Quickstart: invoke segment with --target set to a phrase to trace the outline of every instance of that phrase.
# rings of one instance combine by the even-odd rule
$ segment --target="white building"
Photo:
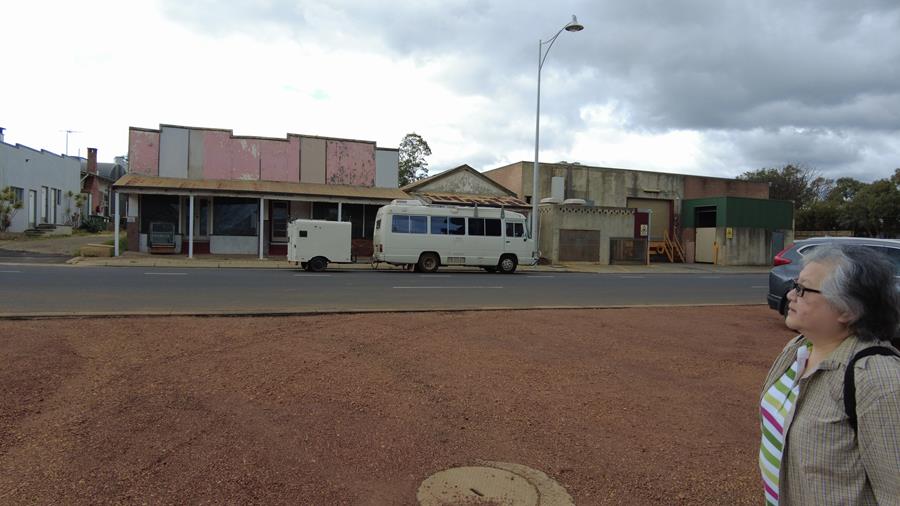
[[[3,138],[3,129],[0,127],[0,189],[8,186],[12,187],[18,199],[23,202],[23,207],[13,216],[8,232],[20,232],[43,225],[67,226],[72,224],[72,213],[76,212],[75,198],[80,192],[80,174],[81,164],[78,158],[55,154],[45,150],[36,150],[27,146],[7,144]]]

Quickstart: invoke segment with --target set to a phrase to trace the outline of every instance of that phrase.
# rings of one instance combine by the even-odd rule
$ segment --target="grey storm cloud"
[[[452,55],[459,64],[444,71],[445,84],[460,93],[484,96],[501,104],[507,113],[521,118],[533,113],[538,40],[550,37],[576,13],[586,31],[563,35],[554,47],[544,71],[546,114],[554,116],[559,132],[584,128],[578,109],[586,105],[612,105],[624,121],[623,128],[639,132],[694,130],[704,134],[718,150],[731,145],[732,158],[751,164],[770,159],[773,166],[799,160],[828,170],[864,171],[859,164],[888,163],[889,167],[869,167],[887,174],[900,162],[895,156],[900,130],[900,4],[894,0],[818,0],[737,2],[704,0],[651,1],[641,0],[536,2],[455,0],[380,3],[364,1],[301,2],[282,0],[219,3],[208,0],[167,0],[164,5],[170,18],[211,33],[238,32],[314,40],[319,44],[378,51],[414,61]],[[564,147],[571,137],[548,132],[547,142]],[[473,134],[490,136],[497,123],[478,122],[486,126]],[[872,155],[871,149],[886,148],[887,158]],[[524,131],[514,141],[525,141]]]

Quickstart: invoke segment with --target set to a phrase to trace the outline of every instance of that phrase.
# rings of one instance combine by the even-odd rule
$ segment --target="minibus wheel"
[[[420,272],[428,273],[432,273],[437,271],[439,266],[439,260],[438,256],[434,253],[423,253],[420,257],[417,266]]]
[[[510,274],[515,272],[517,266],[517,262],[515,257],[511,255],[504,255],[500,260],[498,267],[501,273],[506,274]]]

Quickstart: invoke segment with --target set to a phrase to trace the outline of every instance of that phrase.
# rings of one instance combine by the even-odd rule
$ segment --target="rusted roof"
[[[256,194],[299,195],[356,198],[389,200],[398,199],[409,199],[410,195],[399,189],[327,184],[282,182],[250,180],[217,180],[205,179],[201,180],[159,177],[136,174],[127,174],[114,183],[114,189],[125,191],[129,189],[182,191],[191,193],[204,192],[214,193],[219,192]]]
[[[441,179],[459,172],[466,172],[477,178],[482,180],[489,185],[502,191],[511,196],[515,196],[515,192],[509,189],[484,175],[467,164],[462,165],[426,178],[415,181],[401,188],[403,190],[411,193],[413,192],[420,193],[416,190],[421,187],[427,191],[427,186]]]
[[[415,192],[416,196],[424,197],[429,201],[436,204],[469,205],[475,205],[493,207],[501,207],[530,209],[530,204],[516,197],[510,196],[494,196],[446,193],[426,192]]]

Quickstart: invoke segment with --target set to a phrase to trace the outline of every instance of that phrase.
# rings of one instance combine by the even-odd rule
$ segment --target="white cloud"
[[[541,159],[729,177],[759,167],[802,161],[834,177],[846,175],[867,180],[889,176],[900,163],[900,7],[895,2],[822,0],[814,5],[765,1],[759,6],[681,2],[651,4],[615,0],[602,3],[568,0],[561,3],[455,0],[382,4],[353,0],[234,2],[187,0],[69,2],[32,0],[5,5],[0,27],[5,39],[4,79],[0,80],[0,126],[7,128],[7,140],[62,153],[68,128],[71,154],[96,146],[103,161],[127,151],[127,126],[153,127],[166,123],[234,129],[236,133],[280,137],[289,132],[374,140],[381,146],[396,147],[405,133],[416,131],[432,145],[431,173],[466,163],[482,170],[533,157],[537,41],[552,34],[576,13],[587,29],[560,37],[548,58],[542,81]]]

